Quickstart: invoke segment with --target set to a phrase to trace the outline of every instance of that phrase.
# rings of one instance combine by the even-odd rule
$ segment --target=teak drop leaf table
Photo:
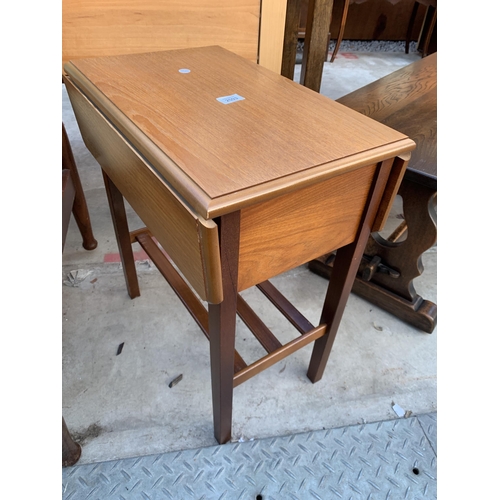
[[[307,375],[312,382],[321,380],[368,235],[382,228],[415,144],[406,136],[218,46],[202,48],[76,60],[65,64],[65,83],[86,146],[101,165],[129,295],[133,298],[140,295],[131,244],[140,243],[209,339],[215,438],[222,444],[231,438],[233,388],[311,342],[315,342]],[[338,252],[318,326],[313,326],[268,280],[272,277],[334,250]],[[283,346],[238,293],[256,285],[301,334]],[[269,354],[248,365],[235,350],[235,330],[237,313]],[[147,227],[130,234],[125,213],[124,197]]]

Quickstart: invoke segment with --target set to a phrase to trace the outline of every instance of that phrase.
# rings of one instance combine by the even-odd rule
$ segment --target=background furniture
[[[281,75],[293,80],[299,34],[305,33],[300,82],[303,85],[319,93],[325,57],[324,52],[331,38],[337,34],[337,39],[331,59],[331,63],[336,56],[343,38],[359,40],[408,40],[419,39],[418,47],[425,55],[436,51],[436,16],[429,17],[431,12],[428,8],[425,14],[417,8],[413,9],[413,0],[346,0],[342,2],[330,0],[288,0],[284,33]],[[370,26],[370,31],[363,33],[348,30],[352,22],[366,29]],[[392,34],[386,33],[386,27],[395,26],[399,31]],[[389,12],[390,16],[379,12],[377,9]],[[376,24],[372,31],[371,24]],[[422,29],[416,30],[422,24]]]
[[[404,220],[387,240],[377,233],[370,236],[353,288],[354,292],[409,323],[430,334],[437,324],[437,306],[416,293],[413,280],[423,272],[421,255],[435,244],[437,236],[435,203],[437,195],[437,52],[339,99],[338,102],[406,134],[417,143],[399,191],[403,201]],[[330,276],[332,259],[328,255],[309,263],[310,269],[326,277]]]
[[[429,51],[437,20],[437,0],[415,0],[407,31],[405,47],[405,53],[408,53],[409,49],[409,45],[411,40],[415,25],[415,21],[419,11],[419,6],[426,6],[426,11],[425,16],[422,22],[419,38],[419,48],[422,53],[422,57],[428,56]],[[435,48],[430,52],[435,52]]]
[[[75,189],[72,180],[71,172],[67,169],[62,169],[62,248],[63,250],[75,197]],[[65,467],[73,465],[78,461],[81,455],[81,447],[78,443],[74,441],[68,429],[63,416],[62,421],[62,466]],[[63,130],[63,137],[64,135],[64,128]]]
[[[301,66],[300,83],[310,89],[319,92],[321,81],[323,65],[325,60],[325,47],[327,47],[329,39],[329,27],[333,3],[333,0],[309,0],[306,25],[304,46]],[[293,80],[293,73],[292,76],[284,75]]]
[[[140,243],[210,340],[214,429],[217,440],[222,444],[231,438],[233,388],[309,343],[315,342],[307,376],[313,383],[321,379],[357,269],[357,264],[371,231],[382,228],[414,144],[409,138],[217,46],[148,54],[81,60],[67,64],[65,82],[84,141],[103,169],[103,173],[129,294],[132,298],[140,294],[130,242]],[[314,327],[267,279],[295,267],[336,247],[338,265],[334,268],[319,325]],[[271,300],[299,332],[300,336],[282,345],[238,293],[255,285]],[[247,324],[268,354],[248,365],[235,351],[236,313]],[[124,207],[124,196],[147,227],[129,233]],[[206,116],[210,116],[211,128],[205,125]],[[335,148],[329,139],[335,133]],[[200,300],[208,301],[208,312]]]
[[[349,5],[355,3],[359,4],[364,2],[368,0],[343,0],[343,7],[342,14],[340,20],[340,24],[337,37],[335,46],[331,57],[330,62],[333,62],[336,57],[342,41],[344,34],[349,9]],[[333,12],[332,14],[332,24],[333,22]]]
[[[74,441],[66,425],[65,421],[63,416],[62,421],[62,467],[68,467],[76,464],[81,456],[81,448],[80,444]]]
[[[414,0],[349,0],[348,13],[344,27],[343,38],[349,40],[375,40],[398,41],[406,40],[408,23],[414,6]],[[335,39],[341,28],[345,8],[344,0],[334,0],[330,23],[331,38]],[[416,15],[414,27],[411,36],[411,40],[417,41],[425,15],[425,9],[420,9]],[[308,0],[300,0],[301,4],[300,21],[299,25],[301,29],[305,28],[307,18]]]
[[[83,240],[82,246],[87,250],[94,250],[97,246],[97,242],[94,237],[91,223],[87,204],[80,178],[65,128],[63,122],[62,127],[62,165],[63,173],[66,171],[65,176],[69,175],[71,179],[66,180],[68,192],[73,192],[71,210],[76,221]],[[65,238],[64,224],[69,224],[69,214],[63,211],[63,217],[67,217],[67,221],[63,222],[63,238]],[[64,184],[63,186],[63,202],[64,200]]]
[[[69,169],[63,169],[62,172],[62,250],[64,250],[65,242],[70,220],[75,196],[75,192],[74,185],[71,178],[71,173]]]
[[[415,23],[419,10],[419,6],[422,5],[427,7],[425,15],[421,22],[421,27],[417,39],[419,42],[418,48],[421,50],[423,58],[428,54],[432,36],[436,25],[437,17],[437,0],[416,0],[412,9],[407,29],[405,40],[405,53],[409,53],[409,47],[411,40],[415,39]],[[333,62],[339,50],[344,34],[350,4],[362,4],[368,0],[343,0],[343,7],[336,43],[330,61]],[[388,36],[383,30],[373,33],[372,39],[376,40],[380,39],[385,40]],[[402,13],[396,19],[396,26],[400,28],[401,24],[400,19],[405,17]],[[332,17],[332,24],[334,24],[335,18],[335,2]],[[369,18],[364,18],[365,25],[369,23]],[[383,26],[385,28],[388,22],[384,21]],[[400,2],[395,1],[391,4],[396,4]]]
[[[63,0],[62,23],[63,63],[83,57],[91,57],[137,53],[212,45],[218,45],[276,72],[280,72],[287,0],[185,0],[181,2],[167,2],[162,0],[90,0],[83,2],[76,0]]]

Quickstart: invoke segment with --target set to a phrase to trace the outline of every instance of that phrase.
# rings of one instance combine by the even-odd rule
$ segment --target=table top
[[[411,180],[435,187],[437,183],[437,53],[434,53],[349,94],[336,101],[344,105],[408,135],[417,145],[410,160],[406,174]]]
[[[345,172],[411,151],[415,144],[405,135],[217,46],[78,60],[64,65],[71,80],[94,105],[121,133],[181,197],[201,215],[208,218],[220,215]]]

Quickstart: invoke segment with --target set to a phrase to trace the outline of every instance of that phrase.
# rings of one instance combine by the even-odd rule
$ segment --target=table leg
[[[237,297],[238,263],[240,220],[240,211],[220,217],[218,221],[221,253],[221,264],[223,291],[223,301],[219,304],[209,304],[209,332],[214,429],[215,437],[220,444],[224,444],[231,439],[234,365]]]
[[[314,384],[322,378],[348,298],[352,288],[361,259],[373,225],[392,163],[392,159],[381,163],[378,168],[372,183],[372,187],[360,225],[355,239],[352,243],[337,250],[332,270],[320,321],[327,324],[326,334],[315,341],[307,375]]]
[[[81,447],[78,443],[74,441],[66,425],[65,421],[63,416],[62,421],[62,467],[66,467],[74,465],[80,459],[81,453]]]
[[[325,59],[325,48],[328,44],[329,38],[328,34],[333,6],[333,0],[309,0],[305,36],[303,55],[301,68],[300,83],[306,87],[317,92],[321,91],[320,90],[323,67]]]
[[[96,248],[98,244],[93,234],[88,208],[80,178],[76,165],[69,140],[63,122],[62,127],[62,168],[70,170],[72,182],[75,190],[75,195],[72,210],[73,215],[77,224],[83,240],[82,246],[87,250],[92,250]]]
[[[135,264],[126,214],[124,199],[121,193],[104,171],[102,172],[115,232],[118,247],[124,272],[127,288],[130,297],[133,298],[140,296],[140,292]]]

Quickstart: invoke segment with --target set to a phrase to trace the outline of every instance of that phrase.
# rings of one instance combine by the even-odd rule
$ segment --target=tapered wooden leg
[[[360,263],[380,202],[392,163],[392,161],[387,161],[380,164],[374,177],[370,194],[368,198],[366,207],[361,220],[357,235],[354,242],[337,250],[320,321],[327,324],[327,330],[324,336],[315,341],[307,376],[314,383],[322,378],[340,323],[346,304],[354,282]]]
[[[63,122],[62,127],[62,169],[68,169],[71,173],[72,182],[75,190],[75,196],[72,209],[73,215],[77,224],[83,240],[82,246],[87,250],[94,250],[97,246],[97,242],[93,234],[88,208],[80,178],[72,152],[70,143]]]
[[[424,28],[426,28],[425,35],[422,46],[422,57],[428,56],[428,52],[431,38],[436,24],[437,18],[437,10],[434,6],[429,6],[427,10],[425,19],[424,23]]]
[[[107,195],[111,214],[120,255],[129,296],[133,298],[140,296],[140,292],[135,264],[126,214],[124,199],[121,193],[104,171],[102,171]]]
[[[240,211],[220,217],[219,222],[219,232],[221,252],[221,264],[223,287],[223,301],[219,304],[209,304],[209,331],[212,389],[214,432],[215,437],[220,444],[224,444],[231,439],[234,365],[235,335],[236,325],[237,293],[238,262],[239,240]]]
[[[81,455],[81,447],[78,443],[74,441],[66,425],[65,421],[63,416],[62,421],[62,466],[66,467],[74,465],[79,459]]]
[[[71,172],[67,169],[63,169],[62,172],[62,250],[64,250],[65,242],[67,234],[75,196],[75,191],[73,183],[71,177]]]
[[[331,57],[330,62],[333,62],[335,59],[339,50],[344,34],[347,17],[349,6],[350,0],[344,0],[344,4],[342,16],[339,31],[334,49]]]
[[[327,333],[315,342],[307,376],[313,383],[318,381],[322,378],[340,323],[356,274],[367,238],[369,234],[369,230],[366,235],[358,239],[358,241],[337,250],[330,280],[321,317],[320,324],[324,323],[328,324]]]

